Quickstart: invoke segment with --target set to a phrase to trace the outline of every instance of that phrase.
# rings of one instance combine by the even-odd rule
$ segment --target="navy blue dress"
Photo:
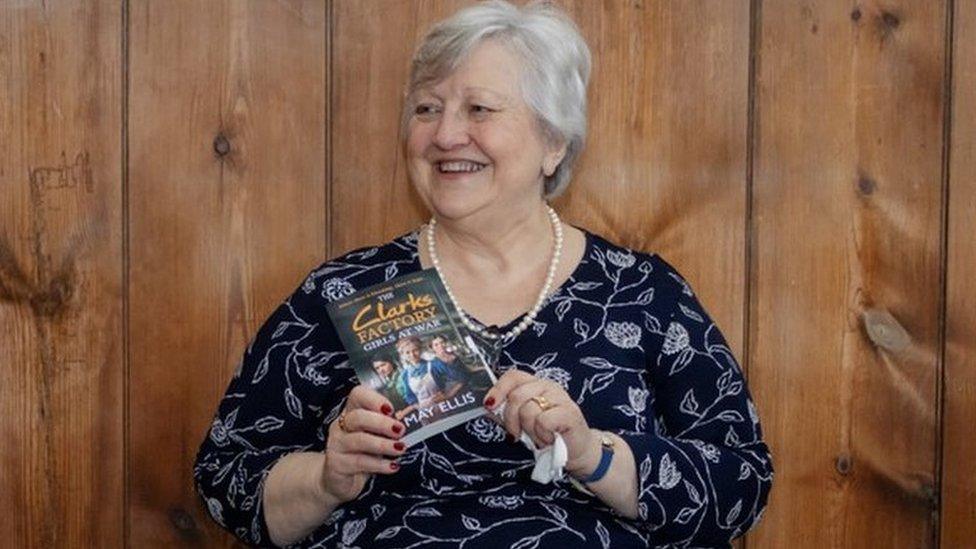
[[[759,520],[771,485],[772,463],[740,367],[686,281],[663,258],[618,247],[588,232],[585,256],[568,281],[550,296],[531,328],[503,344],[498,355],[497,374],[514,367],[560,384],[576,400],[591,427],[614,432],[626,440],[634,454],[639,488],[639,519],[628,520],[565,480],[543,485],[530,480],[533,456],[521,443],[507,443],[504,430],[486,418],[476,419],[408,448],[397,474],[373,476],[358,499],[338,507],[323,524],[297,546],[308,547],[489,548],[584,547],[725,547]],[[360,249],[320,265],[268,319],[248,347],[200,449],[194,469],[196,485],[213,519],[247,543],[271,546],[262,508],[262,483],[275,461],[289,452],[324,450],[328,425],[335,420],[357,379],[326,313],[326,304],[362,288],[420,269],[415,231],[382,246]]]

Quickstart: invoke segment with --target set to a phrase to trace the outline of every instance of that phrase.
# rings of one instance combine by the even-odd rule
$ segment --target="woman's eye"
[[[492,109],[483,105],[471,105],[471,111],[477,114],[484,114],[489,113],[494,111]]]
[[[429,116],[436,113],[438,111],[434,105],[426,104],[421,104],[416,106],[414,110],[414,114],[420,116]]]

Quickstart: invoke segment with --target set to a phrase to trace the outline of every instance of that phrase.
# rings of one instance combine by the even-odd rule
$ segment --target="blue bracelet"
[[[610,467],[614,453],[611,445],[603,444],[601,447],[601,459],[595,471],[586,478],[581,481],[584,483],[590,483],[598,481],[604,477]]]

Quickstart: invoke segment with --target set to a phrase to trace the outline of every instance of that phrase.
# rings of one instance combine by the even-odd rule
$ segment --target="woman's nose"
[[[442,149],[448,150],[466,145],[470,139],[467,122],[461,114],[457,112],[445,112],[439,119],[437,130],[434,136],[434,144]]]

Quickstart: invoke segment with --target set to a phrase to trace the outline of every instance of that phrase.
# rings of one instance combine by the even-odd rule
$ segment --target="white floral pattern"
[[[333,278],[326,281],[323,286],[323,297],[325,297],[331,301],[337,300],[352,294],[355,290],[351,284],[342,279],[337,278]]]
[[[564,389],[568,389],[571,378],[571,374],[563,368],[555,367],[549,367],[537,371],[535,375],[540,378],[552,381],[560,385]]]
[[[626,349],[636,348],[640,346],[641,335],[641,330],[638,325],[630,322],[608,322],[605,328],[604,335],[610,342],[619,347]]]
[[[505,440],[506,436],[505,431],[495,422],[483,417],[480,417],[467,422],[464,426],[465,430],[480,441],[485,443],[494,442],[500,442]]]
[[[689,340],[688,332],[682,325],[676,322],[672,322],[668,327],[663,346],[662,351],[665,355],[672,355],[680,352],[688,348]]]
[[[573,488],[565,479],[546,485],[531,482],[532,454],[520,444],[506,442],[503,428],[483,417],[414,445],[399,460],[400,472],[370,478],[359,498],[338,508],[297,547],[514,547],[525,549],[573,544],[580,547],[724,546],[760,519],[772,478],[772,464],[738,364],[686,281],[660,257],[624,249],[588,233],[586,255],[572,275],[546,302],[533,329],[505,341],[495,371],[516,368],[558,383],[579,405],[591,426],[617,433],[627,442],[638,465],[639,518],[631,521],[611,512],[603,502]],[[360,249],[325,263],[310,273],[298,290],[271,315],[249,346],[201,446],[194,469],[197,488],[212,518],[247,543],[266,545],[269,540],[262,507],[263,480],[276,460],[290,452],[323,450],[328,424],[336,419],[356,379],[324,311],[325,304],[366,286],[419,269],[415,232],[378,247]]]

